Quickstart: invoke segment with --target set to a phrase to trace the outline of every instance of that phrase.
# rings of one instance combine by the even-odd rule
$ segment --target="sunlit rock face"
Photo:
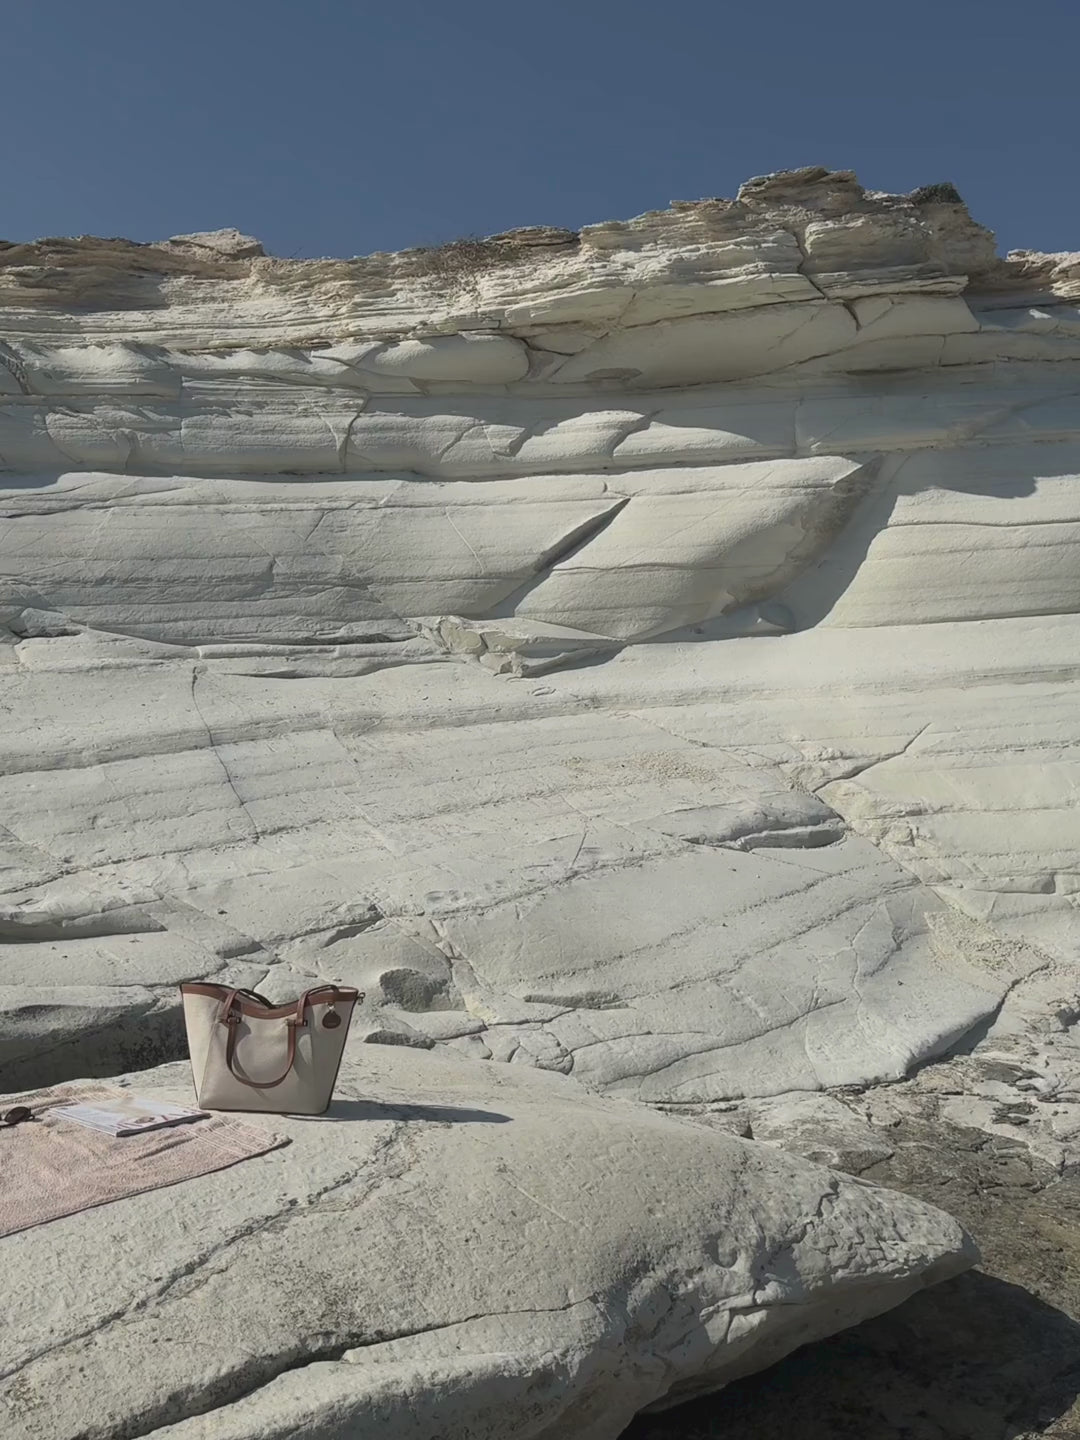
[[[562,1071],[589,1088],[677,1107],[898,1077],[986,1021],[1021,976],[1078,957],[1080,662],[1080,256],[1021,253],[1003,259],[948,185],[901,197],[864,191],[850,174],[808,170],[751,180],[738,194],[572,232],[538,229],[432,249],[338,261],[278,261],[236,231],[184,236],[152,246],[83,238],[0,248],[0,885],[0,1075],[10,1087],[180,1054],[175,982],[206,975],[286,998],[317,976],[361,985],[369,995],[360,1032],[371,1039]]]

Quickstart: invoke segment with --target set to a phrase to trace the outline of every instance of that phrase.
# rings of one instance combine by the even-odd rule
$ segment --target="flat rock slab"
[[[770,1364],[793,1348],[892,1307],[926,1286],[968,1268],[975,1250],[957,1223],[928,1204],[839,1175],[777,1151],[620,1102],[584,1096],[561,1077],[401,1050],[354,1046],[329,1116],[271,1121],[293,1139],[287,1148],[204,1178],[66,1218],[9,1239],[0,1272],[0,1427],[7,1440],[127,1440],[156,1434],[183,1440],[319,1440],[378,1431],[394,1437],[615,1437],[643,1407],[669,1404]],[[169,1066],[130,1079],[139,1092],[190,1100],[186,1067]]]

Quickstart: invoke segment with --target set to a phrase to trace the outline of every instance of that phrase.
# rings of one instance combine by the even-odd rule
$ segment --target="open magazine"
[[[130,1096],[105,1099],[59,1107],[52,1112],[55,1117],[72,1121],[88,1128],[114,1136],[130,1136],[150,1130],[192,1122],[206,1117],[208,1112],[160,1100]]]

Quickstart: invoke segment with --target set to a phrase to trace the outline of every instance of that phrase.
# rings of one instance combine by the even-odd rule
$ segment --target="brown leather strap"
[[[219,1023],[230,1023],[230,1017],[232,1014],[233,1008],[241,991],[236,988],[231,988],[226,992],[218,1018]]]
[[[339,1002],[339,991],[337,986],[330,984],[324,984],[305,991],[300,997],[298,1003],[298,1013],[302,1019],[305,1007],[317,1003],[327,1003],[333,1005]],[[314,995],[320,997],[318,1000],[313,1000]]]
[[[297,1031],[299,1027],[293,1019],[285,1022],[288,1033],[286,1065],[282,1073],[274,1080],[255,1080],[242,1075],[235,1067],[235,1055],[237,1026],[230,1023],[226,1047],[226,1063],[234,1078],[250,1088],[263,1089],[275,1088],[286,1080],[294,1067]]]
[[[273,1003],[260,993],[252,989],[237,989],[234,993],[252,998],[268,1008],[273,1008]]]
[[[225,1024],[228,1030],[226,1046],[226,1063],[234,1078],[250,1088],[263,1089],[275,1088],[285,1081],[294,1067],[296,1055],[297,1031],[306,1027],[306,1010],[313,1003],[338,1004],[342,991],[334,984],[322,984],[305,991],[297,1000],[293,1014],[283,1020],[288,1030],[287,1059],[284,1070],[276,1079],[264,1081],[250,1080],[236,1069],[237,1032],[242,1019],[239,996],[254,996],[268,1005],[256,992],[234,988],[228,990],[218,1017],[219,1023]],[[325,997],[317,1001],[312,1000],[314,996]]]
[[[258,992],[215,984],[191,981],[182,983],[180,987],[183,997],[196,996],[213,999],[222,1007],[234,996],[240,996],[234,1006],[245,1016],[272,1019],[286,1018],[295,1012],[296,1001],[277,1007]],[[354,988],[327,983],[308,990],[308,1004],[333,1003],[348,1006],[361,1002],[365,998],[363,993]],[[222,1016],[224,1010],[219,1007],[218,1018]]]
[[[297,1031],[305,1026],[304,1012],[309,992],[305,992],[298,1000],[294,1015],[284,1020],[288,1032],[286,1065],[283,1071],[276,1079],[261,1081],[250,1079],[240,1073],[235,1066],[237,1032],[241,1018],[239,1013],[233,1013],[233,1008],[239,994],[245,993],[235,989],[230,991],[223,1005],[219,1021],[227,1025],[228,1033],[226,1045],[226,1064],[234,1078],[250,1088],[263,1089],[274,1088],[284,1082],[293,1069],[296,1053]]]

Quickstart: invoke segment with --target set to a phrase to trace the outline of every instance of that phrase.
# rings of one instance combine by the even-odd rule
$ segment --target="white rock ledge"
[[[64,1219],[17,1236],[18,1260],[0,1267],[0,1428],[6,1440],[285,1440],[379,1433],[422,1440],[436,1433],[478,1440],[613,1440],[642,1407],[668,1404],[767,1365],[797,1346],[875,1314],[974,1263],[974,1248],[956,1223],[934,1208],[769,1149],[636,1107],[584,1097],[569,1081],[435,1055],[353,1046],[328,1118],[251,1121],[289,1132],[291,1145],[228,1170]],[[134,1076],[139,1092],[189,1100],[186,1066]]]

